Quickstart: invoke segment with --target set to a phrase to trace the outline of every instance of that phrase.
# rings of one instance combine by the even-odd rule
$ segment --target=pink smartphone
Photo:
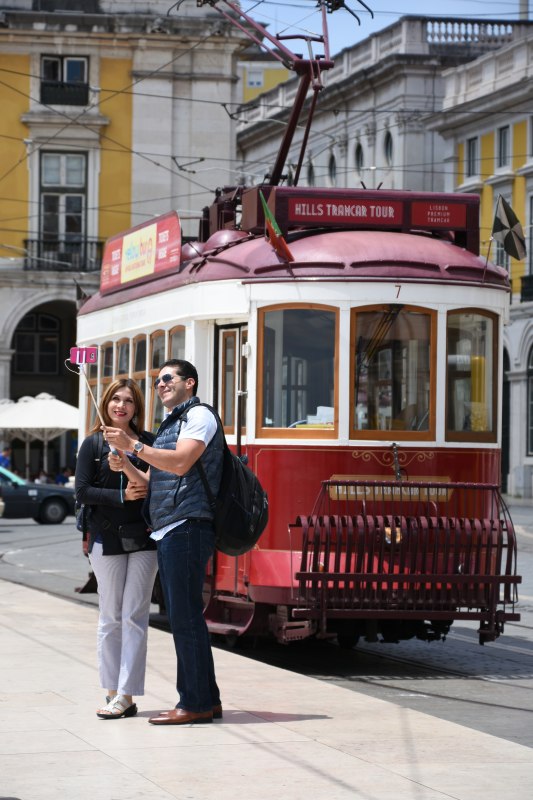
[[[93,364],[97,362],[98,351],[98,347],[74,347],[70,349],[70,362],[73,364]]]

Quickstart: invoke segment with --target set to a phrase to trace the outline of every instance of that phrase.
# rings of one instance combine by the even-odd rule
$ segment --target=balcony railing
[[[521,281],[521,302],[529,302],[533,301],[533,274],[522,276]]]
[[[62,105],[87,106],[89,101],[89,84],[70,82],[46,81],[41,81],[41,103],[47,105]]]
[[[26,239],[25,244],[26,253],[24,270],[50,271],[93,272],[100,270],[102,259],[104,241],[87,238],[77,242],[61,240]]]

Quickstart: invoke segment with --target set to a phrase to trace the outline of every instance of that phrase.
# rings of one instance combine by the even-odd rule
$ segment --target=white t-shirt
[[[217,428],[216,419],[209,409],[204,406],[197,406],[193,405],[187,412],[187,418],[182,423],[179,433],[178,440],[191,439],[203,442],[206,447],[215,435]],[[184,522],[174,522],[164,527],[152,532],[151,538],[156,541],[162,539],[168,532]]]

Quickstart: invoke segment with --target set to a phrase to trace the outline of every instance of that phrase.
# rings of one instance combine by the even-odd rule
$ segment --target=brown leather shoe
[[[213,711],[201,712],[192,712],[178,707],[167,712],[163,712],[157,716],[149,719],[149,723],[157,725],[181,725],[197,723],[211,723],[213,719]]]
[[[213,706],[212,710],[213,714],[213,719],[221,719],[223,716],[223,710],[221,702],[220,704]],[[162,711],[158,716],[167,716],[171,713],[168,711]]]

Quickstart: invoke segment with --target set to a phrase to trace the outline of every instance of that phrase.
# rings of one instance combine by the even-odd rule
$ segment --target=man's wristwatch
[[[144,444],[140,441],[136,441],[133,446],[133,448],[134,452],[138,454],[142,452],[144,448]]]

